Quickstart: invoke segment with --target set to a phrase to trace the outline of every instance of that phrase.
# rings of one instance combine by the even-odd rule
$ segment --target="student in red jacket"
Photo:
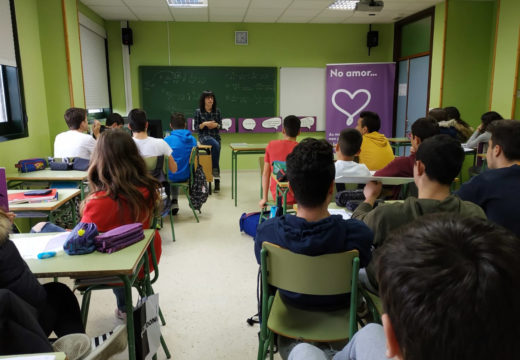
[[[160,200],[158,191],[159,183],[150,175],[134,141],[123,131],[118,129],[104,132],[100,135],[93,154],[88,172],[89,194],[81,205],[82,222],[95,223],[100,232],[105,232],[122,225],[138,222],[142,223],[144,228],[149,228],[152,223],[155,209]],[[117,301],[116,316],[122,319],[126,318],[124,288],[118,288],[114,290]],[[50,223],[39,223],[32,230],[39,232],[60,231],[59,227]],[[160,234],[156,232],[154,240],[154,246],[158,262],[162,251]]]

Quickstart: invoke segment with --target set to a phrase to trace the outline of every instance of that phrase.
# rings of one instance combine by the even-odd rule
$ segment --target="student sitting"
[[[374,176],[397,177],[412,177],[415,160],[415,154],[420,144],[426,139],[432,136],[439,134],[439,127],[435,119],[429,117],[417,119],[411,126],[411,148],[410,155],[408,156],[397,157],[382,169],[375,172]]]
[[[363,111],[360,115],[356,128],[363,136],[363,141],[361,145],[361,151],[359,155],[359,163],[365,164],[369,170],[377,170],[381,169],[394,159],[394,155],[391,147],[385,135],[378,132],[381,126],[381,122],[378,114],[370,111]]]
[[[133,134],[133,138],[142,157],[147,158],[145,157],[163,156],[167,158],[169,171],[173,173],[177,172],[177,165],[172,155],[172,150],[168,144],[162,139],[149,137],[147,133],[148,125],[146,114],[143,110],[137,109],[132,109],[128,115],[129,127]]]
[[[462,199],[473,202],[482,207],[490,220],[507,228],[520,237],[520,223],[518,215],[514,209],[520,205],[520,122],[513,120],[498,120],[491,123],[487,128],[491,135],[486,155],[488,170],[473,178],[462,186],[456,194]]]
[[[112,113],[107,117],[106,122],[106,127],[113,129],[122,129],[124,126],[124,121],[121,115],[117,113]]]
[[[14,243],[9,239],[9,235],[14,217],[14,213],[7,213],[0,209],[0,289],[8,289],[12,295],[8,298],[7,292],[3,293],[1,300],[10,304],[10,310],[18,309],[22,311],[13,311],[9,314],[6,308],[7,304],[2,301],[2,315],[0,319],[0,355],[49,352],[54,350],[46,339],[52,332],[59,338],[55,345],[55,351],[63,351],[72,360],[80,347],[84,347],[83,354],[90,353],[90,339],[86,336],[78,302],[72,291],[64,284],[57,282],[51,282],[41,285],[24,261]],[[101,346],[95,349],[96,359],[107,358],[116,353],[123,351],[126,346],[126,334],[123,328]],[[22,327],[34,323],[36,318],[37,323],[31,328]]]
[[[428,116],[434,118],[438,122],[439,126],[440,134],[445,134],[457,139],[457,131],[452,123],[448,122],[448,114],[445,109],[441,108],[434,108],[429,111]]]
[[[362,267],[366,266],[371,256],[372,232],[359,220],[345,220],[339,215],[330,215],[327,209],[332,197],[334,182],[334,165],[332,147],[327,141],[308,138],[301,141],[287,157],[287,175],[295,196],[298,206],[296,215],[285,215],[267,220],[258,226],[255,241],[255,254],[259,264],[262,243],[266,241],[279,245],[296,253],[310,255],[319,255],[340,252],[355,249],[359,250],[360,262]],[[315,296],[291,293],[281,292],[282,298],[287,301],[298,306],[323,308],[324,307],[332,308],[345,305],[346,295],[334,296]]]
[[[175,113],[171,115],[170,124],[172,131],[170,135],[164,139],[173,151],[173,156],[177,166],[177,172],[168,171],[168,180],[175,182],[181,182],[190,178],[190,170],[189,161],[193,147],[197,147],[197,140],[192,136],[190,131],[186,129],[187,125],[184,114],[180,113]],[[178,188],[173,186],[171,195],[172,213],[173,215],[177,214],[179,209],[178,204]]]
[[[447,119],[447,125],[455,128],[457,132],[457,138],[461,143],[465,143],[469,138],[473,132],[473,128],[470,125],[460,118],[460,112],[456,107],[451,106],[443,109],[446,111]]]
[[[503,119],[503,117],[498,113],[494,111],[490,111],[485,113],[481,116],[481,123],[474,132],[468,140],[466,144],[467,148],[477,149],[478,145],[481,143],[487,143],[491,137],[491,133],[487,129],[490,124],[494,121]],[[484,151],[487,149],[483,149]]]
[[[61,133],[56,136],[54,144],[54,157],[58,158],[73,157],[77,157],[86,159],[90,159],[96,143],[95,139],[91,135],[84,133],[88,131],[87,112],[85,109],[77,108],[70,108],[65,111],[64,117],[69,130]],[[96,120],[94,123],[92,128],[94,137],[97,138],[100,132],[100,123]]]
[[[99,232],[105,232],[122,225],[138,222],[142,223],[144,228],[149,228],[153,222],[154,210],[158,207],[159,195],[159,183],[148,173],[144,160],[140,155],[135,142],[125,133],[121,130],[104,131],[99,138],[93,155],[88,173],[89,194],[82,204],[81,211],[81,222],[96,223]],[[124,319],[127,315],[123,287],[115,289],[117,301],[116,317]],[[43,232],[62,231],[64,230],[51,223],[39,223],[32,228],[36,232]],[[162,242],[158,231],[156,231],[153,244],[157,257],[158,262],[162,251]]]
[[[271,242],[296,253],[314,256],[319,255],[342,252],[355,249],[359,250],[360,266],[365,267],[371,258],[372,233],[368,227],[358,220],[345,220],[339,215],[330,215],[327,209],[332,197],[334,184],[334,165],[332,147],[327,141],[310,138],[306,138],[299,143],[287,157],[287,176],[293,190],[298,206],[296,215],[284,215],[267,220],[258,226],[255,241],[255,257],[260,264],[260,251],[264,241]],[[348,294],[325,296],[307,295],[280,290],[281,299],[295,307],[323,310],[343,308],[347,302]],[[280,352],[285,359],[283,353],[287,351],[293,341],[283,337],[279,337]]]
[[[430,213],[448,212],[468,216],[474,216],[486,219],[484,211],[478,206],[468,201],[463,201],[454,195],[450,195],[450,186],[454,179],[460,171],[464,158],[464,152],[459,142],[447,135],[436,135],[425,140],[417,149],[414,167],[414,180],[418,190],[418,198],[408,197],[403,203],[385,204],[379,206],[374,209],[374,204],[381,191],[381,183],[371,182],[366,184],[364,189],[365,201],[359,205],[352,215],[352,218],[363,220],[374,232],[374,244],[376,248],[376,254],[391,230],[407,224],[417,218]],[[360,274],[360,280],[370,290],[375,292],[377,285],[373,265],[369,265],[366,271],[371,284],[367,283],[365,275],[361,270]]]
[[[301,123],[299,118],[293,115],[290,115],[284,118],[282,132],[283,136],[283,140],[274,140],[270,141],[266,148],[264,162],[264,167],[262,175],[262,188],[263,194],[259,204],[262,209],[268,201],[268,192],[270,188],[273,199],[277,200],[276,187],[276,182],[271,178],[273,161],[285,161],[288,154],[290,154],[297,145],[296,139],[300,132]],[[294,204],[295,202],[293,193],[290,190],[287,195],[287,204]]]
[[[335,178],[337,179],[341,177],[356,176],[371,176],[371,173],[365,164],[360,164],[354,161],[354,157],[359,155],[363,138],[360,132],[356,129],[349,128],[351,129],[345,129],[341,131],[336,148],[336,154],[337,160],[335,163]]]
[[[520,291],[520,243],[516,237],[504,229],[477,218],[466,218],[450,215],[436,215],[417,220],[389,237],[379,256],[374,259],[380,284],[380,294],[384,312],[382,319],[383,326],[373,323],[360,329],[341,352],[334,355],[333,360],[386,360],[390,358],[401,360],[465,360],[520,359],[520,349],[517,342],[520,331],[519,313]],[[323,351],[309,344],[303,343],[296,346],[289,356],[289,360],[328,360]]]

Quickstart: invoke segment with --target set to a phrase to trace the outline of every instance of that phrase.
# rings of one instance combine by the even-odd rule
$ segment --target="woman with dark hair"
[[[217,107],[217,101],[214,93],[210,90],[204,90],[199,99],[199,106],[196,110],[194,116],[194,125],[198,131],[198,137],[201,144],[212,146],[211,152],[212,156],[212,172],[215,179],[215,186],[214,191],[216,192],[220,191],[220,173],[219,162],[221,143],[221,139],[219,134],[219,130],[222,126],[222,119],[220,111]]]
[[[494,111],[490,111],[485,113],[481,117],[481,123],[470,137],[467,142],[466,147],[470,148],[477,149],[479,143],[487,143],[491,137],[491,133],[487,131],[487,128],[492,121],[504,119],[499,113]]]

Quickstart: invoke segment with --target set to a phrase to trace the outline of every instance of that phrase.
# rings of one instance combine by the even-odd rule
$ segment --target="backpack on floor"
[[[207,180],[201,165],[200,164],[198,151],[197,156],[196,168],[193,174],[191,181],[189,195],[190,193],[190,199],[192,206],[195,210],[200,210],[202,206],[206,201],[208,197],[209,193],[209,188]]]

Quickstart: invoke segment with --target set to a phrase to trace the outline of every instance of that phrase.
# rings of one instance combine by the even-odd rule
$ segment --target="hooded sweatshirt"
[[[395,158],[391,147],[385,135],[375,131],[364,135],[363,136],[363,140],[361,145],[361,149],[359,157],[359,163],[365,164],[369,170],[378,170],[383,168]]]
[[[190,176],[189,162],[191,153],[193,147],[197,146],[197,140],[192,136],[190,131],[186,129],[179,129],[171,132],[169,136],[164,139],[173,150],[172,156],[177,164],[177,171],[174,173],[168,170],[168,176],[170,181],[179,182],[187,180]]]
[[[387,237],[390,231],[408,223],[426,214],[441,213],[452,213],[461,215],[467,217],[478,217],[486,220],[485,212],[477,205],[471,202],[462,200],[456,196],[451,195],[441,201],[432,199],[420,199],[413,197],[409,197],[402,203],[383,204],[374,209],[367,203],[361,203],[352,215],[352,218],[362,220],[370,229],[374,231],[374,245],[377,251]],[[375,270],[372,262],[367,268],[367,273],[371,283],[376,286]]]
[[[258,264],[260,261],[260,253],[263,241],[267,241],[287,249],[295,253],[313,256],[347,251],[355,249],[359,250],[360,266],[365,267],[370,260],[373,234],[371,230],[359,220],[345,220],[339,215],[333,215],[316,222],[309,222],[303,218],[292,215],[284,215],[266,221],[258,226],[255,242],[255,253]],[[305,308],[333,308],[344,307],[347,302],[347,294],[342,295],[324,296],[306,295],[280,290],[281,297],[294,306]]]

